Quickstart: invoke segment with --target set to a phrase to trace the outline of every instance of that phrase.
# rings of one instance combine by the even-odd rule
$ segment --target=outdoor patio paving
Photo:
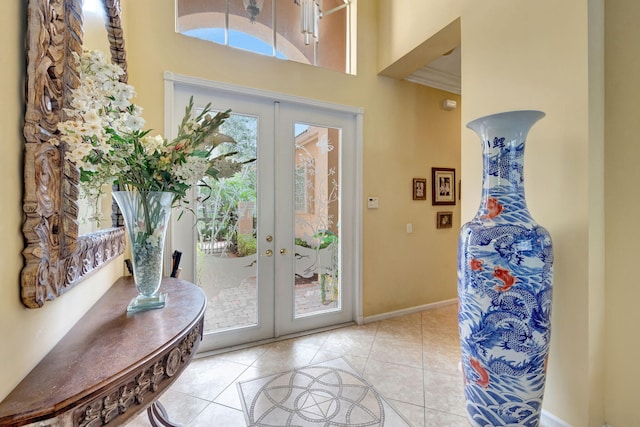
[[[216,255],[199,252],[197,263],[198,267],[197,282],[207,296],[207,308],[205,314],[205,332],[210,332],[218,330],[253,325],[257,323],[256,308],[257,297],[256,284],[257,265],[258,259],[255,254],[244,257],[238,257],[231,254]],[[295,290],[295,315],[298,316],[337,308],[337,302],[322,304],[321,290],[316,271],[319,260],[317,251],[296,247],[296,254],[301,253],[296,263]],[[320,256],[325,256],[324,252],[320,252]]]
[[[208,303],[205,315],[205,331],[209,331],[256,324],[256,289],[255,278],[247,278],[236,286],[211,290],[207,292]],[[311,281],[309,283],[295,284],[296,315],[302,315],[319,311],[337,308],[337,303],[322,304],[320,286],[317,282]]]

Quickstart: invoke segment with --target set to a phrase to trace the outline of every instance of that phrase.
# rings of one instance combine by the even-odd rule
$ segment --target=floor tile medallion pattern
[[[302,367],[320,364],[340,358],[346,361],[363,378],[414,427],[472,427],[467,418],[462,375],[459,369],[460,355],[457,308],[456,303],[440,307],[356,326],[345,327],[213,355],[198,355],[160,400],[167,410],[172,421],[187,427],[247,427],[238,384]],[[150,423],[144,412],[127,423],[125,427],[149,427]],[[299,424],[305,427],[323,426],[325,423],[308,422]],[[392,426],[389,413],[385,411],[385,427]],[[400,426],[405,426],[404,421],[399,418]]]
[[[341,357],[329,361],[299,368],[249,381],[237,383],[248,426],[252,427],[313,425],[362,427],[369,426],[390,426],[397,427],[410,426],[409,422],[401,415],[363,378]]]

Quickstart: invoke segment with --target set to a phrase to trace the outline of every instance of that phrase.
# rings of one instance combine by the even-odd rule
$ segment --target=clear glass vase
[[[127,312],[136,312],[164,307],[166,295],[159,293],[163,274],[163,262],[164,244],[168,223],[170,216],[173,193],[169,192],[143,191],[114,191],[112,194],[122,213],[130,244],[134,280],[138,295],[132,299],[127,308]]]

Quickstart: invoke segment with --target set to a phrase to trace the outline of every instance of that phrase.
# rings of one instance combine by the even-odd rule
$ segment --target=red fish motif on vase
[[[487,370],[482,366],[480,361],[474,358],[470,358],[470,364],[478,376],[478,380],[477,378],[474,383],[485,389],[489,386],[490,380],[490,376]]]
[[[470,266],[473,271],[479,271],[483,270],[483,261],[479,259],[472,259],[470,262]]]
[[[496,285],[495,289],[499,292],[504,292],[510,289],[514,285],[516,278],[512,276],[509,270],[499,267],[494,267],[494,271],[493,276],[503,282],[503,285]]]
[[[483,218],[492,219],[496,217],[501,214],[503,210],[503,206],[499,203],[498,199],[493,197],[489,197],[486,202],[487,208],[487,214],[483,216]]]

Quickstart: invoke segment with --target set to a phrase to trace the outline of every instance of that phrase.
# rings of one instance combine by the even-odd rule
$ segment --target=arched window
[[[350,0],[177,0],[176,29],[182,34],[262,54],[305,63],[349,73],[351,69],[349,54],[350,34]]]

